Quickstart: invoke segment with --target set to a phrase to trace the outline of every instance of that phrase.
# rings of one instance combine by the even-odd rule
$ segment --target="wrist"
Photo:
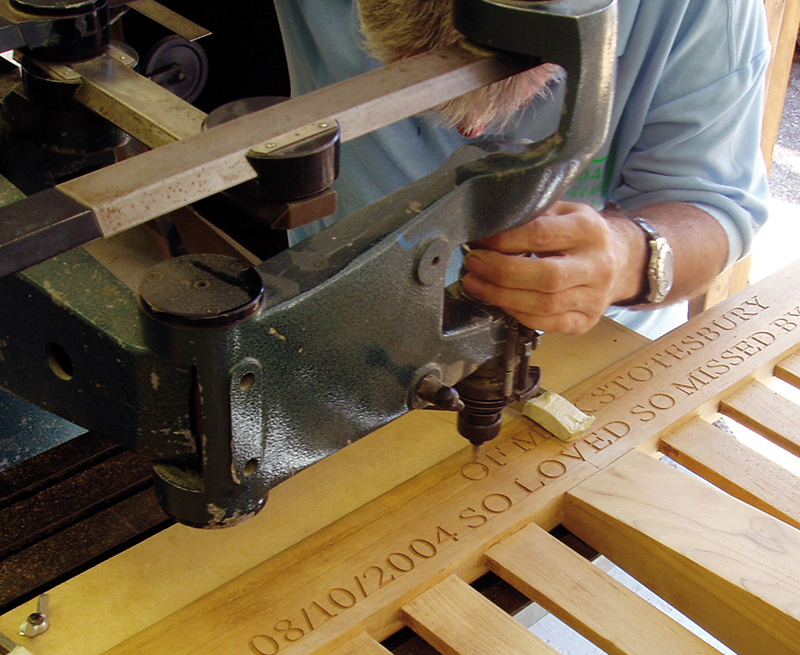
[[[617,301],[616,304],[624,306],[637,305],[656,305],[664,302],[671,292],[674,281],[674,255],[671,245],[649,221],[641,217],[632,217],[628,220],[640,230],[645,239],[645,253],[644,274],[639,277],[641,290],[638,295],[623,301]]]
[[[615,242],[615,252],[618,263],[618,271],[617,278],[612,291],[612,304],[619,305],[632,304],[647,291],[645,287],[646,272],[649,259],[649,248],[647,238],[641,228],[628,217],[621,214],[613,213],[606,217]]]

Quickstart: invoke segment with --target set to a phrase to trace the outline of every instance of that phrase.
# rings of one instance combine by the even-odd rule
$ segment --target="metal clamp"
[[[37,611],[30,614],[20,627],[19,632],[20,636],[34,637],[39,635],[46,631],[49,627],[48,613],[49,609],[49,594],[43,594],[39,597]]]

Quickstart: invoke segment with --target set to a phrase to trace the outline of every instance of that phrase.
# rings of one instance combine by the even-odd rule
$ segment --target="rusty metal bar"
[[[70,240],[72,246],[104,236],[110,236],[227,189],[255,178],[255,172],[246,159],[247,151],[269,142],[290,140],[305,127],[316,122],[334,118],[340,122],[342,140],[349,140],[421,112],[473,90],[527,69],[536,63],[532,58],[510,55],[459,44],[421,55],[365,74],[238,119],[59,185],[48,200],[52,202],[61,196],[65,204],[76,203],[96,218],[96,227]],[[20,224],[11,236],[6,235],[3,226],[6,213],[25,213],[18,205],[32,201],[36,195],[0,210],[0,276],[17,271],[63,252],[63,248],[49,242],[47,220],[40,219],[38,232],[29,235]],[[54,229],[69,216],[63,216],[49,224]],[[15,245],[13,258],[7,246],[12,239]],[[21,256],[27,248],[31,256]]]
[[[127,3],[129,7],[156,22],[171,31],[191,41],[210,35],[210,31],[175,12],[154,0],[135,0]]]
[[[382,68],[227,123],[192,137],[59,185],[59,190],[94,211],[104,235],[108,236],[257,177],[245,157],[249,150],[263,143],[289,138],[307,125],[333,117],[339,120],[343,142],[415,114],[528,67],[527,60],[454,46]]]

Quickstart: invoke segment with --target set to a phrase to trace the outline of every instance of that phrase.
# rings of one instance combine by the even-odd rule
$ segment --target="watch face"
[[[645,233],[650,251],[650,255],[646,271],[645,292],[641,295],[628,304],[659,303],[665,300],[672,288],[674,281],[674,254],[667,240],[659,235],[655,228],[647,221],[640,217],[634,217],[630,219],[637,224]]]
[[[657,303],[664,300],[673,286],[674,278],[674,254],[671,248],[664,238],[659,238],[657,241],[658,246],[654,256],[655,259],[653,269],[653,273],[651,281],[651,297],[650,302]]]

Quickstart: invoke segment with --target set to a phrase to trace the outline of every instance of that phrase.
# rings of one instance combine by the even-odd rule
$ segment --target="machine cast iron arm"
[[[431,399],[424,389],[431,379],[448,388],[504,354],[510,325],[499,310],[477,306],[460,296],[457,285],[445,291],[445,270],[454,247],[517,225],[541,213],[567,189],[605,139],[610,113],[616,43],[615,0],[456,0],[456,26],[476,42],[531,57],[560,64],[568,74],[564,114],[556,134],[537,144],[477,144],[460,149],[442,169],[349,217],[299,245],[255,267],[217,256],[191,256],[163,262],[146,276],[138,297],[97,268],[97,263],[79,248],[2,280],[2,293],[28,306],[46,326],[32,333],[20,329],[25,315],[0,318],[0,385],[88,428],[104,433],[153,458],[158,492],[167,511],[189,525],[216,527],[235,524],[260,511],[269,489],[296,472]],[[96,227],[129,201],[144,211],[132,223],[145,221],[146,167],[170,179],[170,186],[152,182],[169,200],[159,199],[158,212],[198,200],[189,172],[196,170],[174,153],[197,152],[195,138],[215,147],[200,167],[209,180],[217,163],[216,187],[241,182],[227,162],[248,150],[226,151],[224,126],[133,159],[144,178],[119,179],[125,161],[20,202],[44,211],[42,195],[55,200],[60,219],[45,218],[38,243],[48,244],[47,231],[82,216]],[[0,220],[20,221],[21,203],[0,209]],[[107,295],[107,307],[86,299],[87,287]],[[283,106],[284,113],[309,105],[302,97]],[[76,237],[79,244],[104,233],[96,228]],[[0,258],[13,250],[9,239],[0,243]],[[30,355],[40,349],[48,356],[32,364]],[[118,186],[109,189],[98,186],[111,178]],[[269,114],[238,125],[256,125]],[[98,204],[87,201],[97,191]],[[40,252],[41,260],[56,252]]]

